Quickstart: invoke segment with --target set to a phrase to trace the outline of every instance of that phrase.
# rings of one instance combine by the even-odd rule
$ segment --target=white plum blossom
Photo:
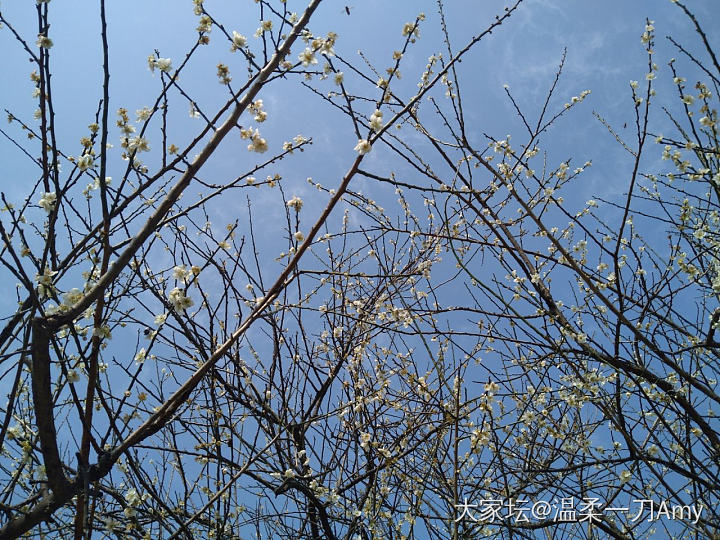
[[[173,272],[173,277],[177,280],[183,280],[183,281],[188,277],[189,273],[185,265],[179,265],[174,267]]]
[[[48,213],[52,211],[56,203],[57,198],[55,192],[45,192],[41,198],[38,202],[39,206],[46,210]]]
[[[256,122],[260,123],[264,122],[267,118],[267,112],[263,110],[263,99],[259,99],[249,105],[249,109],[255,114],[254,119]]]
[[[189,297],[185,295],[185,291],[177,287],[170,291],[168,298],[175,311],[179,313],[183,313],[186,309],[194,305],[194,301]]]
[[[136,114],[138,121],[144,121],[148,119],[151,115],[153,110],[148,107],[144,107],[141,109],[136,110]]]
[[[403,36],[407,36],[414,35],[415,37],[419,37],[420,33],[419,27],[417,23],[413,22],[408,22],[403,25],[402,34]]]
[[[42,274],[36,274],[35,278],[38,285],[39,292],[41,297],[46,297],[55,291],[53,283],[53,278],[57,273],[56,271],[52,271],[47,265]]]
[[[273,24],[272,20],[263,20],[261,21],[260,22],[260,26],[256,31],[254,35],[256,37],[260,37],[264,32],[268,32],[272,30],[273,26]]]
[[[302,65],[306,67],[312,64],[317,64],[318,62],[316,58],[313,49],[307,48],[302,52],[301,52],[298,58],[302,63]]]
[[[155,58],[152,54],[148,58],[148,66],[151,72],[154,72],[156,68],[163,72],[167,72],[171,71],[172,67],[172,60],[169,58]]]
[[[106,325],[101,325],[103,326],[93,328],[93,336],[106,339],[112,339],[110,328]]]
[[[358,142],[354,149],[358,154],[363,155],[369,153],[371,149],[371,145],[368,140],[364,139],[360,139],[362,140],[358,140]]]
[[[158,69],[163,72],[170,72],[172,68],[172,62],[170,58],[158,58],[155,64]]]
[[[287,203],[288,208],[293,208],[296,212],[300,211],[303,205],[303,200],[298,197],[294,195]]]
[[[129,507],[137,507],[145,500],[146,496],[142,496],[138,494],[135,488],[131,488],[127,490],[125,495],[125,499]]]
[[[38,38],[36,42],[37,46],[43,48],[48,49],[52,47],[53,46],[53,42],[50,38],[43,34],[38,34]]]
[[[338,36],[335,32],[329,32],[326,39],[322,40],[320,47],[320,51],[322,55],[329,56],[334,56],[335,54],[334,48],[333,48]]]
[[[63,300],[63,305],[69,307],[77,303],[82,297],[82,292],[79,288],[74,288],[65,293]]]
[[[86,153],[77,160],[77,166],[80,171],[85,171],[91,167],[92,167],[94,161],[92,155]]]
[[[268,149],[268,145],[266,140],[260,136],[260,132],[256,129],[252,136],[251,142],[247,147],[249,151],[260,153],[265,153]]]
[[[370,124],[371,128],[375,131],[380,131],[383,125],[382,119],[384,114],[378,109],[376,109],[370,118]]]
[[[119,522],[112,517],[110,516],[109,516],[104,518],[104,525],[106,530],[110,532],[114,531],[114,530],[120,526]]]
[[[19,438],[23,436],[24,432],[23,428],[20,425],[16,424],[7,429],[6,435],[9,440],[13,440]]]
[[[125,141],[125,145],[130,152],[136,151],[137,152],[149,151],[150,149],[149,142],[143,137],[138,136],[130,138]]]
[[[363,449],[367,448],[372,438],[371,434],[366,432],[362,432],[360,435],[360,445]]]
[[[241,34],[236,31],[233,31],[232,42],[233,42],[231,50],[233,52],[246,46],[247,41],[247,37]]]

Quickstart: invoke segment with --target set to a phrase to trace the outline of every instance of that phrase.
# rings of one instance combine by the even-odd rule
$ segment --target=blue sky
[[[535,112],[553,76],[565,46],[569,53],[559,96],[568,98],[587,88],[594,92],[584,108],[572,117],[572,125],[554,132],[553,143],[571,155],[573,143],[586,151],[593,146],[598,154],[613,147],[589,111],[596,110],[612,122],[626,118],[630,105],[627,81],[641,78],[645,72],[644,52],[638,40],[647,17],[656,21],[658,59],[673,55],[662,36],[669,34],[689,42],[693,32],[672,2],[654,0],[593,2],[528,0],[508,23],[472,52],[461,66],[462,87],[468,98],[474,100],[470,113],[479,130],[499,137],[518,128],[501,86],[507,83],[520,104]],[[167,1],[108,3],[112,75],[112,110],[124,105],[130,111],[147,105],[159,82],[147,69],[146,58],[155,49],[177,63],[193,40],[196,21],[189,2]],[[331,30],[339,34],[337,50],[352,62],[358,59],[356,51],[361,50],[382,70],[389,62],[389,52],[401,45],[400,27],[415,14],[423,10],[429,17],[422,29],[422,38],[410,51],[401,69],[410,90],[431,53],[441,50],[434,2],[381,2],[372,0],[351,4],[351,16],[346,16],[343,3],[321,4],[311,30],[321,35]],[[51,4],[53,59],[58,120],[63,140],[79,140],[92,117],[99,99],[99,68],[101,61],[95,22],[97,3],[75,2],[71,9],[59,2]],[[346,122],[326,112],[309,92],[286,95],[288,85],[274,85],[263,96],[274,119],[282,118],[282,126],[269,125],[280,132],[269,141],[278,145],[287,128],[297,128],[317,138],[323,145],[336,144],[348,136],[335,164],[324,162],[326,172],[339,173],[352,155],[353,138]],[[0,94],[5,107],[21,111],[34,111],[28,65],[8,31],[0,33],[1,50],[8,51],[3,60],[4,79]],[[211,107],[224,96],[222,87],[215,82],[215,63],[228,57],[225,45],[203,49],[183,83],[201,104]],[[456,48],[486,24],[505,3],[491,0],[478,9],[475,2],[453,1],[446,6],[447,20]],[[236,30],[251,36],[256,26],[253,2],[208,1],[207,5],[223,21],[237,20]],[[3,13],[32,38],[34,6],[24,2],[3,2]],[[718,15],[720,4],[710,1],[688,2],[703,22]],[[18,158],[3,147],[3,160]],[[181,124],[188,136],[193,132],[191,122]],[[289,1],[290,8],[300,10],[304,3]]]
[[[592,109],[621,126],[632,107],[627,84],[646,73],[644,50],[638,41],[647,17],[656,21],[658,59],[676,56],[662,37],[669,34],[694,43],[692,29],[671,2],[654,0],[592,2],[527,0],[510,21],[471,53],[460,67],[461,81],[474,131],[502,138],[520,127],[501,86],[508,84],[519,104],[532,114],[537,110],[551,81],[565,47],[569,53],[558,97],[565,100],[587,88],[593,92],[586,104],[553,132],[549,147],[558,151],[557,158],[592,159],[618,149],[591,114]],[[148,71],[146,59],[155,50],[177,63],[194,39],[196,22],[189,2],[167,1],[108,3],[112,77],[111,112],[122,106],[132,111],[149,104],[158,87],[158,78]],[[320,35],[332,30],[340,35],[336,49],[350,61],[357,61],[359,49],[382,70],[390,64],[389,53],[401,45],[400,27],[421,10],[429,16],[422,29],[422,38],[407,54],[401,70],[410,93],[430,54],[442,51],[434,2],[381,2],[372,0],[350,4],[351,16],[346,16],[343,3],[321,4],[311,29]],[[51,3],[54,79],[60,140],[76,142],[86,131],[99,102],[100,59],[95,3],[73,2],[71,10],[66,3]],[[306,176],[336,177],[346,169],[355,140],[347,122],[326,108],[308,91],[294,90],[288,95],[288,85],[271,85],[262,95],[271,114],[267,127],[271,147],[276,149],[292,130],[313,136],[318,145],[333,150],[324,154],[321,166],[310,164]],[[4,82],[0,87],[3,106],[15,111],[31,113],[35,107],[30,94],[29,65],[8,31],[0,32],[0,47],[8,53],[3,58]],[[215,63],[229,58],[226,45],[210,46],[200,53],[182,83],[204,108],[211,108],[224,97],[224,89],[215,82]],[[479,10],[475,2],[453,1],[446,6],[447,21],[455,48],[483,27],[505,3],[486,1]],[[253,1],[231,2],[209,0],[206,5],[224,21],[238,20],[235,29],[251,37],[256,25]],[[12,198],[22,196],[25,188],[11,180],[14,175],[23,176],[29,165],[6,145],[1,146],[3,162],[12,164],[1,185]],[[6,1],[1,8],[8,19],[32,36],[34,10],[31,3]],[[713,19],[720,10],[720,3],[709,1],[688,2],[701,21]],[[589,191],[608,184],[602,178],[611,173],[601,165],[585,179]],[[194,124],[176,111],[179,140],[192,136]],[[210,165],[221,174],[228,174],[240,164],[229,159]],[[289,1],[290,8],[300,10],[304,3]],[[659,77],[668,77],[667,69],[662,69]]]

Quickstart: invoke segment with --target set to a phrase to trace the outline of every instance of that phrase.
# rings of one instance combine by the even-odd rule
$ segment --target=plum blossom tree
[[[622,196],[599,195],[580,205],[575,187],[595,162],[556,158],[543,146],[591,95],[588,89],[569,99],[558,97],[565,56],[532,114],[508,88],[504,89],[522,130],[515,135],[477,134],[460,64],[494,32],[508,32],[523,0],[510,3],[457,49],[441,1],[432,17],[415,13],[400,27],[381,68],[365,53],[356,62],[333,29],[320,29],[321,0],[293,13],[285,0],[258,0],[254,23],[227,16],[221,6],[193,0],[195,30],[184,56],[157,50],[146,59],[155,89],[134,113],[115,97],[112,30],[103,0],[96,15],[102,61],[97,107],[79,141],[66,139],[54,61],[54,2],[37,1],[32,32],[0,11],[3,30],[30,61],[35,114],[10,109],[1,147],[25,160],[21,197],[2,193],[0,260],[5,282],[16,281],[17,302],[4,315],[0,338],[2,405],[0,409],[0,537],[117,538],[520,538],[646,538],[658,530],[667,537],[715,538],[720,532],[720,424],[716,418],[720,307],[720,178],[717,112],[720,66],[702,24],[681,1],[676,8],[697,33],[698,47],[668,39],[681,58],[658,67],[655,24],[648,20],[640,38],[648,64],[627,89],[629,137],[597,112],[597,120],[628,158],[614,165]],[[341,119],[346,132],[336,137],[338,167],[328,165],[327,133],[299,133],[275,115],[277,91],[291,99],[303,91],[323,113]],[[428,27],[436,52],[418,66],[413,55]],[[676,92],[661,125],[657,93]],[[209,61],[216,91],[202,94]],[[673,83],[656,92],[661,70],[671,73]],[[646,520],[651,503],[666,511]]]

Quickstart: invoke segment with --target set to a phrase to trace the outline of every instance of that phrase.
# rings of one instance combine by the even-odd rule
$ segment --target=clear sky
[[[658,62],[677,55],[663,36],[670,34],[693,47],[697,44],[692,27],[669,0],[606,1],[526,0],[511,20],[473,50],[458,68],[472,137],[521,138],[524,130],[502,88],[506,83],[519,105],[533,117],[537,114],[565,49],[568,57],[556,97],[560,103],[588,88],[592,93],[581,107],[559,122],[543,142],[551,163],[572,157],[577,164],[592,160],[595,166],[586,172],[576,197],[582,201],[596,194],[622,196],[626,179],[615,177],[615,164],[628,158],[591,113],[595,110],[621,131],[632,110],[628,82],[643,78],[647,70],[645,53],[639,39],[647,18],[656,21]],[[164,0],[108,2],[111,79],[111,113],[123,106],[131,112],[151,104],[159,88],[159,77],[148,70],[147,57],[157,50],[161,57],[171,57],[176,66],[196,38],[196,20],[190,2]],[[310,28],[315,34],[338,33],[337,52],[351,62],[362,62],[357,51],[381,71],[391,63],[391,51],[401,46],[400,28],[420,11],[427,13],[420,40],[406,53],[395,90],[410,96],[429,56],[443,50],[435,1],[418,2],[366,0],[352,3],[328,2],[321,5]],[[347,168],[356,140],[350,122],[307,90],[280,82],[269,85],[262,96],[270,116],[262,129],[272,152],[297,133],[313,137],[316,145],[301,158],[277,165],[272,172],[283,174],[288,194],[308,195],[314,192],[305,181],[308,176],[332,188]],[[76,153],[100,102],[101,62],[98,23],[98,2],[52,1],[51,6],[53,85],[59,140],[68,154]],[[215,29],[210,45],[196,55],[179,82],[204,111],[212,112],[223,101],[227,91],[217,83],[215,64],[226,61],[238,81],[244,68]],[[0,34],[3,71],[0,95],[2,107],[31,123],[35,107],[27,57],[6,28]],[[455,50],[487,24],[506,3],[493,0],[478,2],[455,0],[446,4],[447,23]],[[0,189],[15,203],[28,194],[28,183],[37,179],[33,164],[6,140],[2,140],[0,158],[5,165],[0,181]],[[206,6],[231,29],[252,37],[257,23],[256,5],[249,0],[235,2],[208,0]],[[221,158],[208,163],[203,172],[218,179],[233,178],[247,169],[248,154],[236,151],[237,138],[223,144]],[[33,45],[36,25],[33,2],[4,1],[3,14]],[[177,104],[173,112],[170,142],[182,143],[190,139],[200,126]],[[378,150],[367,159],[379,172],[403,174],[403,167]],[[717,20],[719,1],[689,1],[701,21]],[[246,194],[235,200],[225,198],[215,208],[221,221],[231,221]],[[257,214],[261,224],[272,223],[283,209],[277,205]],[[371,183],[358,178],[352,188],[382,198]],[[111,161],[110,176],[121,174],[124,164]],[[256,207],[272,199],[259,192],[253,194]],[[324,201],[306,200],[309,210],[322,208]],[[289,9],[301,11],[305,3],[288,0]],[[331,81],[316,84],[324,93],[334,89]],[[662,65],[657,77],[670,78],[668,70]],[[119,134],[111,132],[110,141],[117,144]],[[438,120],[427,113],[424,121],[432,123]],[[710,31],[709,38],[717,44],[717,35]]]
[[[535,115],[552,80],[563,51],[567,47],[567,61],[557,99],[568,99],[586,89],[593,90],[587,104],[555,128],[545,147],[558,153],[551,159],[593,160],[598,166],[587,173],[584,183],[589,193],[598,189],[622,191],[623,186],[607,182],[609,162],[596,157],[621,151],[591,114],[593,109],[620,128],[632,107],[627,82],[644,77],[647,67],[639,38],[647,18],[656,21],[658,60],[676,56],[663,36],[670,34],[695,45],[692,28],[668,0],[606,1],[526,0],[514,17],[473,51],[460,66],[461,86],[474,133],[502,138],[507,134],[522,135],[521,125],[504,94],[503,85],[507,83],[521,107]],[[171,57],[177,65],[195,38],[196,19],[190,2],[164,0],[108,2],[111,76],[111,112],[122,106],[131,111],[150,105],[160,83],[147,68],[147,56],[157,49],[161,57]],[[401,68],[404,78],[397,86],[411,92],[430,55],[442,50],[435,1],[418,2],[366,0],[347,4],[343,2],[322,3],[310,28],[318,35],[333,31],[339,34],[336,50],[350,61],[359,61],[359,49],[381,70],[390,63],[390,52],[401,45],[400,27],[421,10],[428,15],[419,42],[409,50]],[[59,136],[70,154],[92,119],[100,99],[100,56],[97,3],[76,0],[51,3],[51,27],[55,100]],[[347,119],[325,107],[316,96],[293,85],[292,95],[287,93],[290,85],[274,84],[262,93],[271,116],[264,127],[271,149],[276,149],[295,131],[312,137],[323,150],[320,163],[308,156],[308,167],[299,174],[298,192],[309,189],[302,182],[307,176],[332,181],[345,171],[356,140]],[[244,68],[229,53],[216,30],[211,45],[198,54],[181,82],[188,92],[208,112],[224,99],[225,91],[216,81],[215,64],[226,60],[237,80]],[[27,59],[7,30],[0,32],[3,72],[0,97],[3,107],[26,117],[35,109]],[[445,6],[453,47],[460,47],[506,4],[495,0],[478,2],[454,0]],[[31,163],[10,145],[2,144],[0,155],[7,168],[0,179],[0,187],[12,199],[24,196]],[[234,2],[208,0],[206,6],[231,28],[251,37],[256,25],[255,4],[249,0]],[[34,6],[31,2],[5,1],[2,5],[4,15],[31,39],[35,35]],[[232,153],[208,165],[208,170],[229,176],[242,165],[243,154]],[[181,142],[192,136],[198,125],[177,111],[171,139]],[[701,21],[716,19],[720,7],[718,1],[689,1]],[[301,11],[305,3],[289,0],[289,9]],[[669,77],[667,69],[661,69],[659,77]],[[324,89],[333,90],[328,81]]]

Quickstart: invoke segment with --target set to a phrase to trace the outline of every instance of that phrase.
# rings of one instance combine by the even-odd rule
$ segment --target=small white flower
[[[92,333],[93,337],[96,337],[110,339],[112,338],[111,332],[109,326],[105,325],[94,328]]]
[[[233,42],[232,46],[231,51],[234,51],[245,47],[247,40],[246,36],[240,34],[236,31],[233,31],[232,42]]]
[[[125,145],[130,152],[134,151],[138,152],[149,151],[150,149],[149,142],[143,137],[138,136],[127,139],[126,143]]]
[[[409,36],[410,34],[414,34],[417,38],[419,35],[419,29],[416,23],[410,22],[408,22],[404,24],[402,31],[402,35],[405,36]]]
[[[621,484],[627,483],[632,477],[632,473],[627,470],[623,470],[619,475],[619,477]]]
[[[169,58],[158,58],[155,62],[155,66],[161,71],[166,73],[171,71],[172,67],[172,60]]]
[[[710,127],[714,125],[714,121],[708,116],[704,116],[699,119],[700,124],[706,127]]]
[[[152,113],[152,110],[148,107],[144,107],[141,109],[136,110],[136,114],[138,121],[143,121],[148,119]]]
[[[296,231],[293,235],[293,236],[296,241],[301,242],[304,240],[304,236],[302,232],[300,231]]]
[[[52,40],[48,37],[42,34],[38,34],[38,38],[36,42],[37,46],[43,48],[47,49],[52,48],[53,44]]]
[[[362,432],[360,436],[360,446],[364,449],[366,449],[372,438],[371,434],[366,432]]]
[[[170,302],[173,307],[178,313],[182,313],[188,308],[194,305],[194,301],[189,297],[187,297],[182,289],[176,287],[172,290],[170,292],[168,296]]]
[[[358,142],[354,149],[354,150],[359,153],[357,154],[364,155],[370,152],[371,148],[371,144],[365,139],[360,139],[362,140],[358,140]]]
[[[74,288],[64,294],[63,305],[68,306],[68,307],[73,305],[79,301],[82,297],[82,292],[78,288]]]
[[[294,209],[297,213],[298,212],[300,211],[303,205],[303,200],[296,196],[294,196],[287,202],[287,206]]]
[[[106,517],[105,519],[104,517],[104,525],[106,530],[110,532],[114,531],[115,529],[119,527],[119,522],[114,519],[115,518],[110,517]]]
[[[316,58],[313,49],[307,48],[302,52],[301,52],[298,58],[302,63],[302,65],[306,67],[312,64],[317,64],[318,62]]]
[[[131,488],[125,493],[125,498],[128,505],[133,507],[138,505],[142,502],[142,498],[137,492],[135,488]]]
[[[178,280],[185,280],[189,273],[185,265],[178,265],[180,266],[175,266],[173,270],[173,277]]]
[[[9,440],[13,440],[18,438],[22,436],[23,434],[23,428],[16,424],[7,429],[7,437]]]
[[[48,213],[52,211],[55,205],[57,198],[55,192],[46,192],[41,198],[38,203],[41,207],[47,211]]]
[[[376,109],[372,115],[371,114],[370,120],[370,124],[371,128],[375,131],[380,131],[383,125],[382,119],[383,115],[382,111]]]
[[[84,171],[93,166],[93,157],[89,154],[85,154],[77,160],[77,166],[80,171]]]
[[[266,140],[260,136],[259,131],[255,130],[252,136],[252,142],[247,146],[248,150],[259,153],[263,153],[268,150],[268,145]]]
[[[35,277],[41,297],[46,297],[50,295],[54,291],[53,278],[57,273],[56,271],[51,271],[49,267],[46,266],[42,274],[36,274],[36,277]]]

